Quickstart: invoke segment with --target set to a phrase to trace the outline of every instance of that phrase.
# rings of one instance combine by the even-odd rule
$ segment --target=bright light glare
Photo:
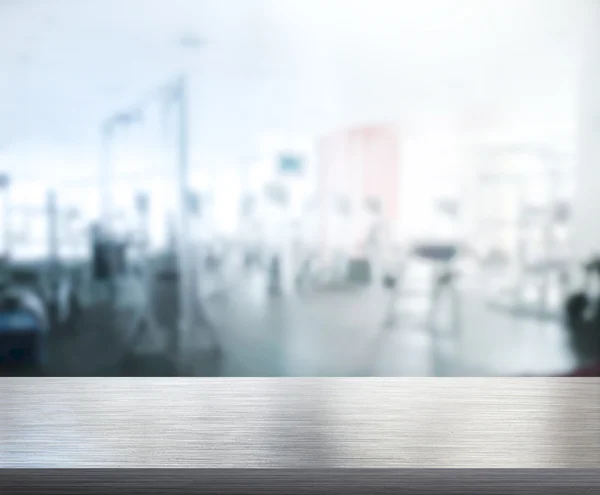
[[[225,171],[217,179],[214,195],[215,204],[214,209],[215,215],[214,220],[217,231],[225,235],[230,235],[234,234],[238,226],[242,188],[239,175]]]

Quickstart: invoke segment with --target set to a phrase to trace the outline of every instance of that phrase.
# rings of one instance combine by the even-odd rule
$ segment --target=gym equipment
[[[30,292],[36,295],[45,306],[46,312],[52,329],[66,324],[75,317],[80,305],[79,298],[73,277],[66,267],[54,264],[47,270],[38,265],[14,264],[8,269],[11,289],[16,290]]]
[[[439,303],[440,297],[445,291],[449,291],[452,296],[453,301],[452,305],[453,315],[452,319],[453,333],[457,334],[460,328],[459,313],[459,302],[458,295],[454,285],[457,275],[452,264],[459,252],[459,248],[456,244],[422,243],[412,247],[404,264],[397,275],[386,274],[382,282],[384,287],[391,292],[391,296],[384,320],[383,328],[390,328],[396,324],[396,317],[395,310],[406,267],[410,262],[410,258],[422,259],[437,265],[434,271],[430,296],[431,305],[427,319],[427,327],[433,331],[435,326],[434,319]]]
[[[349,261],[348,268],[348,281],[352,283],[356,283],[362,285],[369,285],[372,280],[372,267],[370,262],[368,259],[360,258],[354,258]]]
[[[97,281],[105,281],[110,280],[116,276],[125,274],[127,265],[126,260],[126,253],[127,247],[126,243],[107,240],[103,240],[94,242],[92,247],[93,273]]]
[[[0,288],[0,369],[4,370],[44,368],[47,364],[47,338],[49,331],[49,319],[44,303],[34,292],[22,289],[5,287]]]
[[[591,294],[594,278],[600,281],[600,258],[594,258],[583,264],[583,268],[585,275],[583,289],[575,292],[566,298],[564,309],[566,321],[572,331],[578,332],[582,326],[597,317],[597,307],[593,306],[598,304],[598,296]]]
[[[176,331],[170,333],[171,339],[168,346],[173,356],[183,359],[192,351],[192,342],[197,342],[197,318],[207,319],[196,290],[197,270],[191,232],[191,218],[189,188],[188,92],[186,76],[182,75],[146,95],[134,105],[109,117],[102,125],[101,130],[103,161],[101,161],[102,223],[108,233],[112,232],[111,219],[112,212],[111,199],[113,172],[113,164],[111,158],[111,147],[117,130],[135,125],[143,120],[149,106],[157,103],[161,108],[165,126],[169,115],[174,110],[178,116],[177,134],[178,148],[177,189],[178,203],[177,242],[173,243],[177,250],[178,267],[177,272],[179,320]],[[211,338],[213,348],[217,345],[216,338]]]
[[[566,298],[563,309],[565,322],[570,334],[571,345],[581,359],[598,359],[600,355],[600,295],[593,293],[592,287],[594,282],[600,282],[600,257],[596,257],[583,264],[585,276],[585,282],[582,289],[573,293]]]

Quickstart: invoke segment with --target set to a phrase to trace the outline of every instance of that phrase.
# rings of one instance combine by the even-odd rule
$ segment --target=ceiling
[[[440,115],[469,127],[519,122],[522,126],[556,132],[568,131],[574,120],[574,107],[582,48],[582,29],[592,0],[301,0],[0,0],[0,155],[11,174],[40,177],[41,162],[50,163],[51,175],[72,176],[96,166],[100,123],[112,113],[140,99],[146,92],[184,71],[190,74],[191,135],[193,164],[224,165],[254,153],[264,132],[277,131],[314,135],[333,128],[371,120],[397,120],[406,130]],[[157,115],[149,117],[137,133],[120,139],[131,155],[147,153],[159,139]]]

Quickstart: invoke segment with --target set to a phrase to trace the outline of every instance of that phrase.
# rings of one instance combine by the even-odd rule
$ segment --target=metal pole
[[[58,239],[58,209],[56,193],[54,190],[49,190],[47,197],[47,210],[49,230],[48,229],[49,238],[48,236],[49,248],[49,259],[52,267],[54,267],[58,261],[59,254]]]
[[[3,219],[4,253],[7,259],[10,257],[11,245],[10,216],[10,204],[9,195],[10,179],[7,174],[0,174],[0,191],[3,196],[2,200],[3,202]]]
[[[144,288],[145,302],[145,310],[151,320],[154,316],[151,309],[153,296],[153,283],[154,279],[150,251],[150,223],[149,196],[143,192],[138,195],[137,208],[139,219],[139,229],[141,236],[140,250],[141,266],[142,271],[141,276]]]
[[[117,288],[115,280],[114,269],[116,264],[114,246],[112,243],[112,225],[111,196],[112,176],[111,147],[111,141],[113,136],[114,124],[114,120],[109,120],[105,124],[102,130],[101,154],[102,153],[100,165],[101,181],[101,231],[100,229],[101,238],[108,244],[103,244],[108,247],[107,257],[109,272],[107,288],[108,292],[108,302],[115,304],[117,297]]]
[[[7,259],[10,257],[11,249],[11,239],[10,220],[10,216],[9,207],[10,209],[9,191],[7,187],[2,190],[3,196],[3,207],[4,239],[5,247],[4,245],[5,255]]]
[[[50,317],[53,326],[57,323],[58,299],[58,213],[57,198],[54,189],[47,192],[47,206],[49,255],[48,260],[48,274],[49,278],[51,295],[50,308]]]
[[[560,182],[560,176],[558,170],[557,160],[555,156],[550,155],[551,163],[547,166],[549,187],[549,207],[546,216],[545,242],[546,246],[545,252],[546,258],[550,261],[554,262],[556,257],[556,234],[555,236],[556,226],[555,213],[559,195],[558,190]],[[553,271],[554,263],[549,263],[552,268],[552,272],[545,270],[543,281],[543,309],[547,312],[549,309],[551,282],[549,279],[550,275]]]
[[[527,194],[525,182],[520,181],[518,189],[518,209],[516,230],[517,232],[517,258],[516,262],[517,266],[517,299],[516,303],[520,307],[524,302],[523,291],[524,287],[527,281],[528,253],[529,251],[527,245],[526,233],[529,229],[529,224],[528,211],[526,199]]]
[[[183,76],[178,80],[179,126],[179,140],[178,144],[179,162],[178,178],[179,210],[180,227],[179,232],[179,275],[180,323],[174,344],[177,355],[181,355],[183,344],[187,343],[192,324],[192,297],[197,296],[191,293],[193,285],[190,258],[189,233],[188,180],[189,165],[188,160],[188,138],[187,89],[185,77]]]
[[[101,194],[101,223],[107,234],[110,230],[111,216],[110,199],[112,176],[112,167],[110,149],[112,134],[112,122],[107,121],[102,129],[101,142],[100,178]]]

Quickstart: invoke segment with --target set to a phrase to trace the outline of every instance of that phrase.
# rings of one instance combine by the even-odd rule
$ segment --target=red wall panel
[[[351,243],[350,239],[359,240],[366,235],[365,228],[356,212],[365,208],[366,200],[370,197],[379,198],[383,214],[393,239],[397,236],[400,176],[400,144],[399,135],[395,126],[383,125],[370,125],[341,131],[322,138],[318,146],[319,172],[319,192],[321,212],[321,238],[322,246],[325,250],[330,249],[339,236],[339,229],[335,229],[336,219],[333,206],[339,197],[346,197],[351,201],[355,214],[353,223],[354,233],[349,235],[347,242]],[[356,247],[348,245],[349,250]]]

